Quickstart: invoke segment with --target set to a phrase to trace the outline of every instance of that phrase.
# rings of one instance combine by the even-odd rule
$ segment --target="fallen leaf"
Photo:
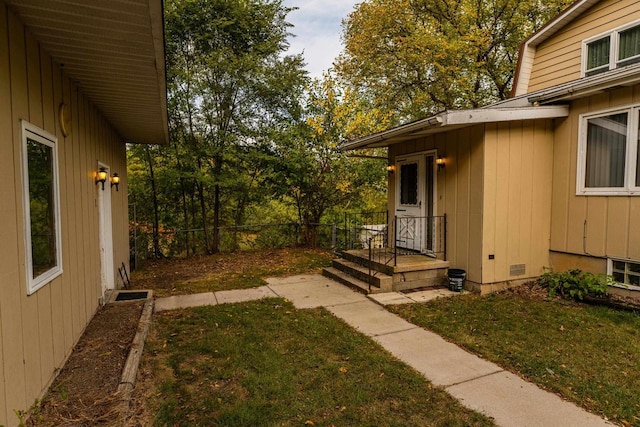
[[[343,373],[347,373],[347,368],[343,367],[340,367],[339,370],[339,372]]]

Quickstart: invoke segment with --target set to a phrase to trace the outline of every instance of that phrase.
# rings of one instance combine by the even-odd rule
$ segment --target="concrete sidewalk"
[[[397,358],[415,369],[437,386],[441,386],[464,405],[492,417],[499,426],[555,426],[572,427],[611,426],[614,425],[504,370],[498,366],[471,354],[433,333],[418,327],[385,310],[380,304],[395,304],[422,301],[435,297],[447,295],[447,291],[430,291],[425,293],[405,295],[392,293],[376,295],[377,302],[321,275],[302,275],[293,277],[267,279],[268,285],[259,288],[163,298],[156,300],[156,311],[193,306],[238,302],[270,297],[280,297],[288,299],[298,308],[324,307],[356,329],[369,336]]]

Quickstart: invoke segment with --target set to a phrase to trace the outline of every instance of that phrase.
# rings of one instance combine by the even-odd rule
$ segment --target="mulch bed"
[[[581,301],[574,302],[577,303],[584,303],[592,305],[599,305],[608,307],[613,309],[640,312],[640,300],[636,298],[610,293],[605,297],[591,297],[587,296]],[[501,291],[508,294],[517,295],[521,297],[537,299],[538,300],[549,300],[549,289],[537,282],[531,282]],[[553,298],[560,300],[560,295]]]
[[[139,301],[123,304],[111,304],[100,309],[87,327],[68,360],[41,403],[32,409],[27,426],[92,426],[101,425],[108,426],[117,424],[120,398],[117,394],[117,390],[124,365],[128,356],[131,344],[135,335],[144,303]]]

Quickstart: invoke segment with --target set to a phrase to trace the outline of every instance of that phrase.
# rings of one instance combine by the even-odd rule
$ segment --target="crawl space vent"
[[[516,264],[510,266],[510,276],[520,276],[525,274],[526,269],[526,265],[524,264]]]

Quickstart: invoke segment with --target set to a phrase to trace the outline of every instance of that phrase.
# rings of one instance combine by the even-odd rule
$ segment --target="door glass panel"
[[[429,154],[426,158],[426,202],[427,200],[426,211],[427,217],[424,222],[424,225],[426,229],[426,249],[430,251],[434,250],[435,221],[433,208],[434,202],[434,171],[435,157]]]
[[[400,203],[403,205],[417,205],[418,187],[418,163],[410,163],[400,165]]]

